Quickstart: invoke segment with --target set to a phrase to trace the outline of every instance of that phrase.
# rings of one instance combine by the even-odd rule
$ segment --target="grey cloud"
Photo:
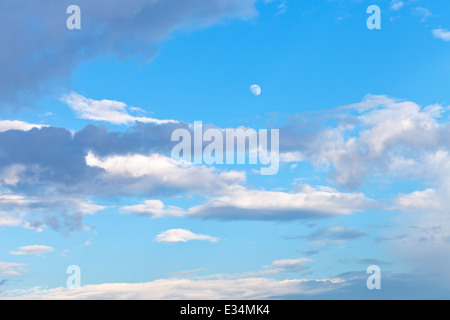
[[[159,42],[167,37],[173,31],[180,28],[196,29],[216,23],[226,17],[235,18],[246,18],[255,15],[254,0],[137,0],[133,1],[109,0],[63,0],[59,1],[41,0],[1,0],[0,5],[0,29],[9,31],[0,33],[2,48],[0,55],[0,105],[15,105],[30,93],[38,94],[39,92],[48,90],[56,85],[55,81],[68,76],[73,68],[81,61],[93,58],[99,54],[113,54],[121,57],[138,54],[149,56],[154,55]],[[82,15],[82,30],[67,30],[65,21],[69,16],[66,12],[67,7],[74,4],[80,6]]]
[[[221,195],[213,197],[201,204],[186,209],[166,205],[160,201],[150,200],[140,204],[121,208],[124,213],[146,216],[154,218],[168,216],[186,216],[207,219],[232,220],[254,220],[279,221],[317,219],[322,219],[359,212],[374,207],[374,202],[360,193],[343,193],[329,188],[305,186],[296,193],[274,191],[256,190],[239,185],[235,185],[223,191]],[[334,230],[335,233],[351,233],[347,230]]]
[[[373,240],[376,242],[382,242],[386,241],[401,240],[407,238],[407,235],[403,235],[405,234],[393,237],[378,237]]]
[[[306,256],[311,256],[319,254],[321,251],[322,250],[314,249],[312,250],[303,251],[297,250],[302,253]]]
[[[392,264],[391,262],[379,260],[380,259],[367,258],[363,259],[342,259],[338,261],[345,264],[351,263],[355,263],[367,266],[373,265],[384,266],[391,266]]]
[[[314,232],[308,235],[294,237],[290,237],[290,239],[307,239],[311,241],[339,242],[358,239],[368,235],[364,232],[350,228],[342,227],[331,227],[329,228],[321,229]]]

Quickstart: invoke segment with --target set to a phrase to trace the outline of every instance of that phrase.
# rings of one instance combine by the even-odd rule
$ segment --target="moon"
[[[250,91],[256,96],[262,95],[261,94],[262,90],[260,86],[255,84],[250,87]]]

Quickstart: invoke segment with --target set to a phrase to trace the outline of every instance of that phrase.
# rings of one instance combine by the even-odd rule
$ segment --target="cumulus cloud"
[[[53,252],[55,249],[52,247],[41,245],[32,245],[30,246],[26,246],[18,247],[20,248],[16,251],[9,252],[13,255],[44,255],[42,254]]]
[[[311,161],[318,169],[331,171],[331,181],[347,188],[357,188],[372,180],[373,176],[390,181],[405,181],[418,182],[423,185],[408,193],[401,193],[391,199],[391,205],[384,208],[400,212],[388,229],[382,231],[377,241],[384,239],[389,241],[389,248],[396,259],[400,259],[414,272],[428,273],[426,277],[435,279],[434,285],[445,279],[450,280],[450,272],[444,267],[450,263],[450,241],[450,226],[446,208],[450,205],[450,169],[449,142],[448,138],[450,131],[446,107],[439,105],[420,106],[414,102],[395,99],[384,96],[367,96],[362,102],[336,109],[328,115],[316,122],[312,121],[308,132],[302,133],[302,122],[284,128],[279,132],[282,138],[280,149],[284,152],[300,151],[307,161]],[[324,233],[310,236],[329,237]],[[318,243],[331,241],[317,239]],[[320,121],[325,121],[325,126]]]
[[[350,299],[354,300],[363,299],[371,300],[376,299],[414,299],[446,299],[450,296],[445,286],[432,284],[429,277],[425,277],[419,273],[395,274],[383,271],[383,290],[375,292],[368,290],[365,285],[368,276],[365,271],[357,270],[326,279],[300,279],[278,280],[262,277],[257,277],[234,279],[221,279],[199,280],[172,278],[168,279],[161,279],[150,282],[138,283],[109,283],[84,286],[78,289],[56,288],[51,289],[40,287],[36,287],[24,290],[7,290],[0,293],[0,299],[64,300],[237,300],[297,299],[335,300]],[[364,264],[377,261],[364,261]]]
[[[296,151],[297,152],[285,152],[280,154],[280,161],[283,162],[288,163],[295,162],[299,162],[304,161],[304,157],[300,152]]]
[[[225,18],[247,18],[255,15],[254,0],[163,0],[136,0],[131,4],[116,0],[101,0],[97,1],[79,0],[75,3],[81,8],[82,20],[82,30],[70,30],[66,29],[67,8],[73,1],[64,0],[55,2],[48,0],[18,0],[3,3],[0,27],[10,32],[0,34],[0,42],[10,44],[3,47],[0,56],[0,64],[4,67],[0,76],[0,100],[4,103],[15,103],[24,92],[40,93],[55,85],[57,79],[66,78],[77,64],[81,61],[94,58],[100,54],[111,54],[121,57],[139,54],[149,58],[154,55],[158,44],[169,36],[172,31],[186,28],[190,30],[215,24]]]
[[[203,241],[216,242],[220,239],[207,235],[197,234],[185,229],[172,229],[161,233],[156,236],[155,240],[158,242],[174,243],[181,242],[187,242],[195,240]]]
[[[214,198],[202,205],[194,207],[189,210],[189,215],[209,218],[232,219],[281,220],[286,219],[305,219],[324,218],[339,215],[346,215],[361,211],[371,206],[370,202],[362,193],[342,193],[327,187],[323,187],[315,188],[304,184],[298,191],[290,193],[277,191],[268,191],[247,189],[242,187],[236,188],[235,192],[221,197]]]
[[[63,96],[62,99],[69,107],[75,111],[80,118],[89,120],[110,122],[109,123],[121,125],[136,122],[160,124],[174,123],[177,121],[169,120],[160,120],[152,118],[132,116],[129,112],[134,110],[133,108],[129,108],[125,103],[117,101],[107,100],[95,100],[83,97],[79,94],[73,92]]]
[[[236,171],[217,172],[214,168],[203,166],[196,166],[191,163],[181,161],[177,161],[165,156],[158,154],[144,155],[138,154],[122,156],[112,156],[104,158],[100,158],[90,152],[86,157],[87,166],[100,168],[105,171],[103,179],[107,181],[115,181],[126,185],[130,188],[133,186],[139,190],[148,189],[146,190],[167,189],[176,190],[179,192],[196,192],[219,193],[236,184],[245,181],[245,173]],[[201,183],[196,184],[192,181],[201,181]]]
[[[90,125],[74,134],[65,129],[50,127],[34,128],[28,131],[12,130],[0,133],[0,184],[11,193],[30,199],[37,196],[56,199],[75,198],[81,203],[91,197],[126,196],[144,196],[152,200],[137,205],[124,207],[124,212],[152,216],[189,216],[205,218],[275,220],[321,218],[350,214],[374,207],[374,202],[357,192],[343,192],[330,187],[297,186],[290,192],[267,190],[257,190],[244,186],[246,179],[245,172],[221,171],[214,167],[198,166],[166,157],[175,143],[170,141],[171,132],[178,128],[190,129],[186,123],[136,123],[124,132],[109,131],[106,127]],[[336,109],[319,121],[311,121],[306,124],[294,121],[280,129],[281,159],[285,162],[310,161],[319,170],[328,171],[331,181],[345,188],[353,189],[362,185],[375,174],[406,178],[439,179],[438,168],[442,163],[449,146],[447,137],[450,132],[449,124],[441,120],[446,108],[439,105],[431,105],[423,108],[415,103],[382,96],[369,95],[358,103]],[[27,213],[10,208],[0,209],[1,225],[35,227],[49,224],[61,229],[61,221],[55,222],[29,218]],[[154,197],[199,194],[208,196],[204,203],[186,209],[166,205]],[[78,229],[83,214],[77,206],[68,210],[60,203],[56,207],[66,214],[71,210],[79,213],[69,219]],[[438,185],[429,189],[439,190]]]
[[[295,237],[293,238],[308,239],[313,244],[318,246],[322,246],[333,243],[339,243],[337,244],[343,243],[349,240],[355,240],[367,236],[368,234],[362,231],[340,226],[336,226],[318,230],[309,235],[305,236]]]

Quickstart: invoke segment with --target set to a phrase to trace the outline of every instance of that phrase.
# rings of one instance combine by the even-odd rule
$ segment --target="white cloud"
[[[195,216],[227,218],[232,217],[246,219],[277,219],[314,218],[338,215],[347,215],[365,209],[368,205],[368,200],[360,193],[341,193],[331,188],[323,187],[316,188],[306,185],[302,185],[297,192],[291,193],[276,191],[253,190],[239,187],[232,194],[211,199],[205,204],[191,208],[189,214]]]
[[[27,229],[31,229],[37,231],[42,231],[42,229],[41,228],[37,228],[32,225],[28,222],[23,219],[23,215],[12,214],[8,212],[0,212],[0,227],[22,227]]]
[[[14,120],[0,120],[0,132],[5,132],[11,130],[29,131],[30,130],[34,128],[40,129],[44,127],[48,127],[48,125],[44,125],[32,124],[20,121]]]
[[[216,242],[220,239],[207,235],[199,234],[195,234],[189,230],[183,229],[172,229],[161,233],[156,236],[155,240],[159,242],[175,243],[178,242],[187,242],[195,240],[214,242]]]
[[[129,108],[125,103],[117,101],[107,100],[95,100],[84,97],[77,93],[73,92],[63,96],[62,101],[66,103],[69,107],[75,111],[81,119],[110,122],[111,123],[121,125],[132,123],[138,121],[138,122],[159,124],[176,123],[174,120],[160,120],[141,116],[139,117],[133,116],[129,113],[138,110],[135,108]]]
[[[272,264],[273,267],[278,268],[289,269],[303,263],[313,261],[310,259],[305,258],[301,258],[299,259],[291,259],[275,260]]]
[[[55,249],[51,247],[42,245],[32,245],[30,246],[26,246],[18,247],[20,248],[16,251],[9,252],[13,255],[44,255],[42,254],[53,252]]]
[[[18,276],[22,274],[22,271],[25,265],[27,264],[18,263],[14,263],[0,262],[0,274],[5,277]]]
[[[450,42],[450,31],[448,31],[444,29],[434,29],[433,32],[433,36],[436,38],[441,39],[448,42],[449,40]]]
[[[412,162],[406,164],[405,174],[409,174],[412,179],[423,179],[428,188],[411,192],[406,194],[400,194],[394,199],[392,208],[403,212],[394,219],[395,225],[393,230],[386,231],[386,238],[390,238],[390,251],[411,269],[429,276],[434,285],[450,284],[450,272],[447,266],[450,264],[450,223],[448,211],[450,204],[450,153],[441,145],[438,150],[429,150]],[[442,138],[447,139],[447,134]]]
[[[304,279],[294,280],[284,280],[280,281],[266,278],[248,278],[247,279],[219,280],[163,279],[145,283],[114,283],[84,286],[78,289],[68,289],[64,288],[46,289],[38,287],[27,290],[17,290],[0,293],[0,298],[18,298],[40,300],[50,299],[67,300],[237,300],[257,300],[295,294],[299,295],[318,294],[338,289],[345,285],[345,281],[341,279],[332,279],[308,280]]]

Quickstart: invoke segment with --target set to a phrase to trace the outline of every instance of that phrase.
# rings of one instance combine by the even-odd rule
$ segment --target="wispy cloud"
[[[311,241],[311,243],[319,246],[323,246],[332,243],[341,243],[345,242],[349,240],[355,240],[367,236],[368,234],[362,231],[345,227],[337,226],[335,227],[331,227],[318,230],[309,235],[293,237],[289,237],[289,239],[307,239]]]
[[[346,188],[355,189],[363,185],[375,172],[382,171],[386,174],[392,173],[385,170],[400,153],[409,159],[416,159],[422,157],[424,153],[431,149],[446,148],[445,138],[448,122],[440,123],[445,107],[438,105],[430,105],[423,108],[414,102],[400,100],[384,96],[367,95],[362,102],[339,108],[330,113],[330,118],[339,116],[340,120],[335,126],[324,122],[324,128],[320,127],[313,131],[309,128],[307,132],[303,133],[297,128],[295,123],[280,129],[280,148],[281,152],[300,152],[306,160],[318,166],[329,166],[330,176],[335,183]]]
[[[203,204],[192,207],[186,210],[175,207],[167,207],[160,201],[151,200],[142,204],[124,207],[123,212],[132,214],[145,215],[150,217],[173,216],[184,216],[230,220],[284,220],[307,219],[317,219],[350,214],[367,209],[373,206],[373,202],[361,193],[343,193],[328,187],[320,187],[316,188],[302,184],[296,192],[288,193],[289,192],[254,190],[240,186],[236,186],[227,190],[226,195],[212,198]]]
[[[16,251],[9,252],[13,255],[44,255],[42,254],[53,252],[55,249],[53,247],[41,245],[32,245],[30,246],[26,246],[18,247],[20,248]]]
[[[412,9],[412,14],[421,18],[421,22],[425,22],[429,17],[433,16],[433,15],[430,9],[422,7],[416,7]]]
[[[90,167],[103,169],[104,173],[102,177],[104,181],[110,181],[116,184],[120,183],[123,189],[127,187],[150,190],[163,189],[170,189],[180,192],[196,192],[212,194],[225,192],[229,188],[245,181],[246,177],[245,173],[241,171],[225,171],[221,172],[212,167],[201,166],[197,166],[192,163],[174,160],[166,156],[157,153],[148,155],[137,154],[120,156],[121,155],[100,158],[91,152],[86,155],[86,164]],[[191,182],[199,179],[203,182],[200,184],[194,184]]]
[[[109,122],[113,124],[123,125],[135,122],[161,124],[174,123],[177,121],[171,120],[159,120],[157,119],[139,116],[133,116],[129,113],[137,110],[134,108],[129,108],[125,103],[111,100],[95,100],[83,97],[79,94],[73,92],[62,97],[62,101],[75,111],[80,118],[89,120]]]

